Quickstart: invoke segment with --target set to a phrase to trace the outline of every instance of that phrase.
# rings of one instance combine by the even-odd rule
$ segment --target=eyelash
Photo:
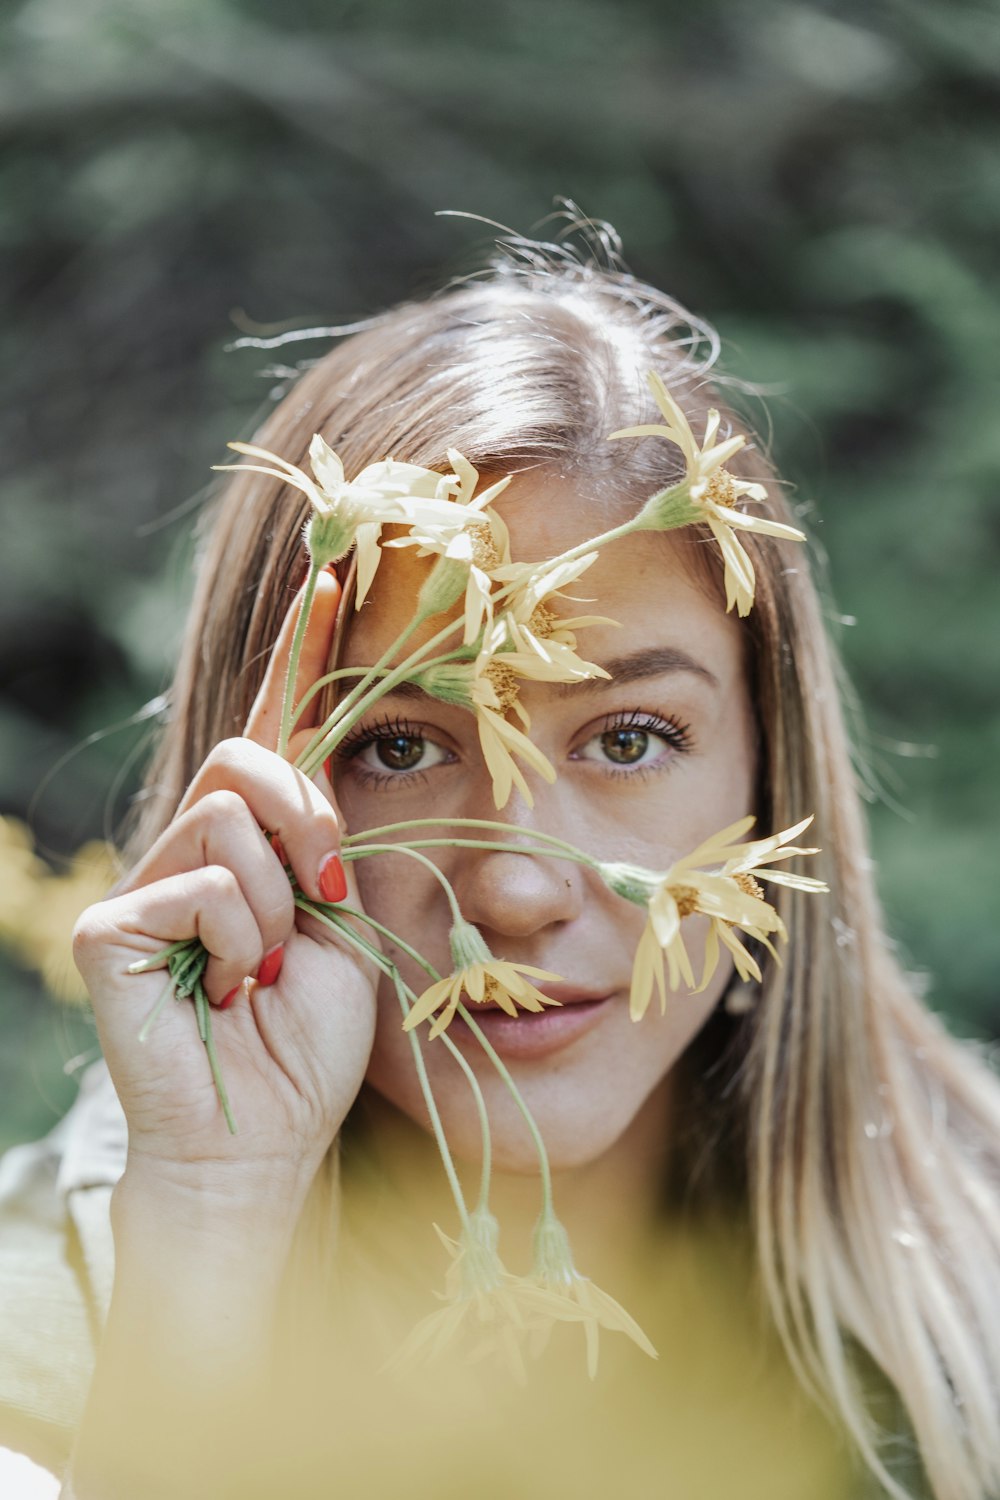
[[[689,725],[677,718],[666,717],[636,709],[611,714],[585,743],[619,729],[634,729],[655,735],[662,740],[678,755],[690,752],[694,744]],[[364,750],[377,743],[397,738],[427,739],[420,727],[400,718],[387,715],[371,724],[356,727],[344,740],[336,753],[339,760],[346,762],[355,761]],[[358,765],[354,773],[364,785],[374,788],[405,782],[414,786],[426,778],[428,772],[418,767],[410,771],[378,771],[368,765]],[[672,756],[663,764],[630,767],[607,764],[602,767],[602,773],[615,779],[628,778],[633,780],[670,769],[674,762]]]

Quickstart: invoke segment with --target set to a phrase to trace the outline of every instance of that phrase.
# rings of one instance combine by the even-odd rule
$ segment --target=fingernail
[[[218,1003],[216,1008],[220,1010],[224,1010],[230,1007],[235,1001],[243,986],[242,982],[235,987]]]
[[[343,901],[347,894],[346,876],[342,862],[337,854],[330,854],[321,863],[318,880],[320,891],[325,902],[335,903]]]
[[[332,782],[333,756],[331,755],[325,760],[323,768],[328,779]]]
[[[259,985],[265,987],[275,983],[281,971],[283,962],[284,950],[283,944],[279,944],[267,953],[264,957],[257,972],[256,978]]]
[[[272,835],[271,840],[271,849],[284,867],[288,862],[280,838],[276,835]]]

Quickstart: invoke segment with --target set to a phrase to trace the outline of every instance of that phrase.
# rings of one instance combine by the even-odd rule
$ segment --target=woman
[[[577,1259],[648,1321],[642,1299],[678,1270],[678,1243],[716,1247],[708,1306],[760,1289],[798,1379],[862,1454],[876,1493],[982,1500],[999,1482],[998,1087],[974,1053],[949,1038],[909,991],[881,930],[832,661],[801,547],[771,535],[740,531],[754,573],[753,608],[745,613],[708,524],[614,541],[567,592],[609,618],[581,630],[579,648],[611,676],[521,684],[538,758],[520,763],[523,790],[497,812],[473,714],[406,685],[354,726],[328,766],[308,778],[275,751],[306,560],[300,538],[310,503],[260,461],[260,450],[301,471],[318,432],[352,475],[387,456],[445,474],[454,449],[488,482],[514,475],[496,502],[516,559],[550,559],[625,521],[685,473],[679,442],[612,432],[662,423],[642,378],[655,370],[697,434],[720,399],[706,378],[716,346],[674,303],[623,273],[520,242],[506,263],[424,304],[400,307],[308,369],[256,436],[256,470],[228,481],[204,549],[196,603],[127,881],[80,921],[77,946],[129,1140],[113,1208],[115,1287],[64,1493],[85,1500],[128,1494],[251,1492],[256,1467],[311,1452],[295,1492],[322,1493],[365,1410],[403,1424],[406,1483],[424,1494],[468,1492],[440,1463],[441,1391],[495,1477],[499,1460],[458,1380],[435,1374],[429,1411],[411,1372],[405,1402],[368,1380],[427,1306],[437,1270],[423,1225],[455,1228],[424,1169],[435,1148],[394,985],[346,941],[294,907],[289,870],[305,900],[362,910],[448,974],[452,918],[433,870],[397,853],[352,863],[345,836],[418,818],[498,818],[513,829],[500,848],[438,847],[428,852],[492,953],[535,971],[537,1013],[478,1012],[544,1138]],[[725,950],[703,989],[687,984],[635,1024],[625,1003],[644,914],[544,839],[566,839],[597,860],[661,869],[752,810],[764,835],[813,819],[809,872],[830,894],[780,888],[775,902],[791,935],[781,966],[759,931],[746,963]],[[535,1146],[502,1079],[460,1020],[420,1051],[461,1184],[473,1183],[482,1148],[471,1068],[492,1125],[492,1206],[507,1234],[525,1234],[537,1200]],[[428,563],[407,547],[384,555],[368,601],[355,612],[343,562],[320,578],[295,676],[298,700],[330,665],[359,673],[379,660],[409,621]],[[188,1005],[169,1005],[141,1045],[136,1027],[162,990],[162,974],[126,970],[196,932],[210,955],[204,979],[219,1060],[240,1129],[229,1134]],[[554,1469],[476,1485],[487,1493],[534,1493],[566,1481],[589,1409],[567,1371],[555,1382],[541,1358],[521,1399],[486,1384],[505,1431],[530,1420],[532,1381],[544,1381]],[[730,1474],[752,1493],[861,1494],[825,1428],[816,1472],[788,1460],[796,1440],[785,1425]],[[615,1420],[677,1397],[678,1385],[630,1347]],[[758,514],[787,529],[791,519],[763,455],[745,448],[732,467]],[[633,1494],[659,1492],[666,1445],[633,1472],[616,1449],[602,1474]],[[714,1494],[712,1443],[702,1439],[696,1477],[667,1484],[681,1494]],[[386,1484],[377,1427],[366,1433],[370,1494]],[[427,985],[405,946],[384,944],[414,994]],[[320,722],[315,694],[287,751],[293,758]],[[239,1462],[265,1421],[275,1442],[269,1457]],[[596,1494],[598,1462],[570,1486]],[[331,1411],[353,1412],[322,1448]],[[696,953],[710,919],[687,918]],[[723,1319],[735,1359],[744,1334]]]

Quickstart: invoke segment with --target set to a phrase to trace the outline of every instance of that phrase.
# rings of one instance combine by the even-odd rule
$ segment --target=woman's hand
[[[265,833],[276,836],[304,894],[317,900],[344,899],[359,907],[357,892],[338,861],[340,825],[330,783],[322,772],[312,782],[275,753],[289,651],[300,598],[289,612],[243,738],[223,742],[213,750],[195,777],[175,818],[113,897],[86,910],[76,927],[75,955],[92,997],[101,1044],[130,1126],[127,1178],[150,1181],[156,1191],[187,1187],[249,1205],[265,1194],[273,1209],[280,1200],[299,1201],[355,1098],[365,1073],[374,1031],[374,971],[316,920],[296,912],[287,873]],[[144,1042],[139,1029],[168,982],[166,970],[130,975],[129,965],[196,934],[211,955],[204,977],[218,1056],[239,1133],[229,1134],[190,1000],[168,1002]],[[296,698],[325,670],[341,592],[333,576],[323,574],[300,659]],[[316,716],[305,713],[291,748],[303,743]]]

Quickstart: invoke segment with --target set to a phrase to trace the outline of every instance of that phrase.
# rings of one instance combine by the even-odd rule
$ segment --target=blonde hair
[[[879,1449],[885,1438],[864,1395],[864,1355],[876,1363],[897,1390],[937,1500],[981,1500],[1000,1485],[1000,1161],[1000,1087],[973,1048],[952,1038],[911,992],[884,934],[842,710],[838,674],[804,558],[763,537],[745,536],[758,578],[755,607],[745,626],[761,744],[759,823],[779,829],[812,812],[828,899],[782,891],[781,911],[792,935],[785,966],[767,963],[758,1002],[744,1015],[715,1017],[679,1069],[686,1086],[711,1098],[714,1138],[707,1151],[703,1111],[687,1159],[708,1161],[706,1180],[722,1180],[726,1155],[755,1237],[762,1286],[793,1365],[813,1394],[839,1417],[890,1495],[909,1493],[886,1469]],[[348,339],[306,371],[257,432],[257,442],[304,466],[310,435],[320,431],[352,471],[385,456],[444,469],[449,445],[489,472],[551,465],[613,503],[642,498],[677,475],[678,454],[668,443],[606,443],[614,428],[656,419],[642,376],[656,368],[694,423],[713,404],[740,430],[707,377],[719,349],[713,331],[622,269],[606,234],[602,254],[585,234],[582,252],[510,238],[491,268],[424,302],[403,305]],[[243,472],[226,482],[204,540],[197,594],[173,693],[171,718],[152,769],[135,844],[147,845],[169,821],[186,784],[216,741],[240,733],[279,625],[304,572],[302,497],[266,477]],[[766,458],[752,446],[741,456],[739,476],[767,481],[771,517],[793,520]],[[713,569],[715,550],[690,533],[692,562]]]

